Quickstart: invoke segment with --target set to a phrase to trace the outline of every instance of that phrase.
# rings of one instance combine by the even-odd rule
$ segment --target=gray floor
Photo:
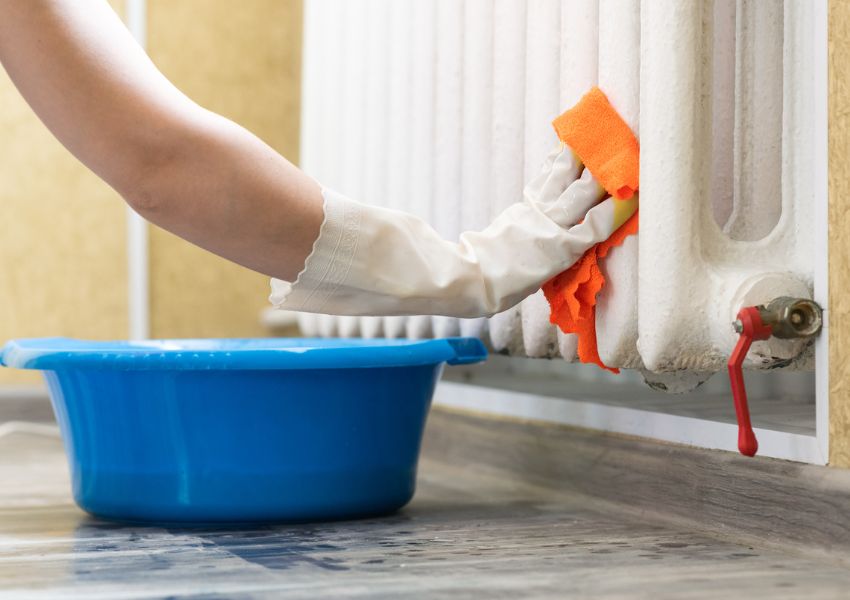
[[[845,598],[850,596],[850,571],[836,563],[728,541],[675,526],[663,526],[564,491],[506,476],[503,470],[472,466],[459,467],[444,448],[423,460],[418,494],[411,505],[395,516],[364,521],[237,530],[183,530],[131,527],[96,521],[75,508],[69,496],[69,484],[60,440],[44,425],[0,426],[0,598],[153,598],[183,596],[210,598],[352,598],[515,598],[519,597],[642,598]],[[452,417],[441,416],[435,425]]]

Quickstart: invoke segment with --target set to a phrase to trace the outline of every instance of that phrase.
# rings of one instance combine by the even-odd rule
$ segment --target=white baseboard
[[[472,385],[441,381],[437,388],[434,400],[437,405],[501,416],[506,416],[600,430],[705,448],[737,452],[737,426],[732,424],[630,408],[605,405],[591,401],[547,397],[539,395]],[[755,432],[759,442],[759,455],[769,457],[821,465],[827,461],[815,436],[756,428]]]

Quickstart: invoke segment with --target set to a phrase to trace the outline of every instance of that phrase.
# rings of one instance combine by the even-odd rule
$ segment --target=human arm
[[[238,125],[197,105],[169,82],[152,63],[105,0],[0,0],[0,62],[40,119],[77,158],[119,192],[134,209],[150,221],[206,249],[267,275],[290,279],[300,271],[318,233],[323,217],[320,186],[254,135]]]
[[[441,239],[431,227],[410,215],[348,201],[321,187],[248,131],[192,102],[162,76],[104,0],[0,0],[0,60],[30,105],[61,142],[85,164],[114,187],[134,209],[153,222],[212,252],[278,279],[272,301],[285,308],[343,314],[437,314],[477,317],[503,310],[537,289],[545,280],[572,264],[588,247],[606,238],[617,221],[610,200],[593,209],[579,226],[578,222],[603,195],[600,187],[590,203],[579,202],[564,192],[579,174],[581,166],[566,149],[559,164],[553,155],[527,197],[513,206],[482,232],[466,232],[459,243]]]

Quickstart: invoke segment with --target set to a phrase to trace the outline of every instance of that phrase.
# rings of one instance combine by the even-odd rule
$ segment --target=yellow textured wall
[[[850,238],[847,234],[850,217],[850,66],[850,3],[845,0],[831,0],[829,4],[829,249],[829,309],[830,411],[830,464],[850,468],[850,295]]]
[[[301,1],[286,0],[149,0],[148,51],[155,63],[178,87],[203,106],[228,117],[251,130],[292,161],[297,161],[300,89]],[[251,336],[264,334],[257,318],[269,292],[268,279],[205,252],[160,229],[151,228],[151,277],[152,335],[157,337],[228,336]]]
[[[0,129],[3,141],[0,147],[0,205],[4,209],[0,225],[0,341],[20,337],[60,335],[93,338],[125,338],[127,331],[127,277],[125,243],[125,208],[120,197],[83,166],[57,142],[24,102],[5,73],[0,68]],[[35,373],[0,369],[0,384],[37,382],[41,379]]]

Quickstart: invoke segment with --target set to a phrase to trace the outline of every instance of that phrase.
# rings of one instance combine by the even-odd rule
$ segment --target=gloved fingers
[[[538,175],[542,177],[544,181],[556,160],[562,152],[566,145],[562,142],[558,142],[558,144],[551,149],[544,160]]]
[[[588,169],[584,169],[580,178],[571,183],[563,193],[556,200],[543,209],[545,214],[562,227],[571,227],[584,218],[585,214],[605,197],[606,193],[604,189],[595,179]]]
[[[578,177],[581,167],[581,163],[571,148],[562,143],[547,156],[541,171],[528,185],[524,191],[525,198],[530,201],[552,201],[562,194],[565,189]]]
[[[581,172],[581,164],[572,149],[565,145],[552,164],[549,175],[542,188],[537,198],[538,201],[543,202],[552,201],[556,199],[574,182]]]
[[[582,253],[596,244],[604,241],[630,218],[638,210],[638,197],[636,193],[632,198],[625,200],[619,200],[609,197],[588,211],[583,221],[569,229],[571,241],[571,249],[580,248]]]
[[[529,197],[536,198],[548,178],[554,163],[566,145],[561,143],[551,150],[544,160],[540,170],[524,188],[524,196]]]

